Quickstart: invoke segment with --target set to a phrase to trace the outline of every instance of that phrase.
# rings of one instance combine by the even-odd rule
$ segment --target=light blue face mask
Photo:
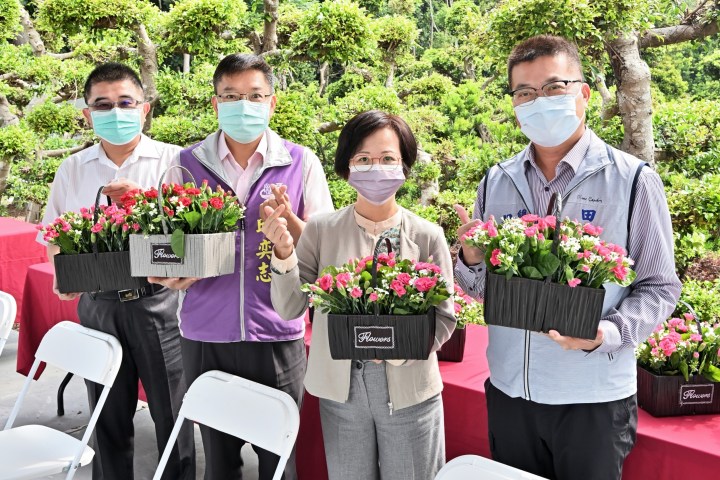
[[[114,108],[109,111],[92,111],[91,114],[93,129],[97,136],[111,144],[116,145],[124,145],[129,143],[141,132],[142,124],[142,108],[124,109]]]
[[[576,114],[576,95],[569,94],[555,97],[547,97],[541,96],[529,105],[518,105],[514,109],[522,131],[531,142],[543,147],[555,147],[566,141],[577,129],[582,121]]]
[[[245,144],[253,142],[268,128],[270,116],[270,104],[262,102],[252,102],[245,100],[238,100],[240,101],[218,103],[218,119],[220,128],[231,138],[239,143]]]

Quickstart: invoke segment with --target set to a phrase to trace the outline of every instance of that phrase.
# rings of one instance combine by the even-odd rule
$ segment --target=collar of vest
[[[220,178],[228,185],[231,185],[222,165],[217,148],[219,137],[222,133],[222,130],[218,130],[211,134],[203,141],[194,147],[191,151],[193,155],[202,165]],[[264,132],[267,136],[267,151],[264,157],[262,166],[255,173],[254,178],[257,178],[268,168],[287,165],[292,163],[292,158],[279,135],[270,129],[268,129]]]
[[[566,192],[570,191],[588,177],[614,163],[614,158],[611,157],[609,149],[611,148],[591,131],[590,142],[587,153],[581,162],[573,178],[565,190]],[[525,173],[525,162],[527,158],[527,153],[530,146],[528,146],[514,157],[497,165],[499,169],[509,176],[523,199],[530,212],[535,210],[529,185]]]

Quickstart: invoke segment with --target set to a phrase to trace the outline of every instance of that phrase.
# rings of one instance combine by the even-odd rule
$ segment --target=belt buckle
[[[118,295],[120,302],[132,301],[140,298],[139,290],[135,289],[129,289],[125,290],[118,290]]]

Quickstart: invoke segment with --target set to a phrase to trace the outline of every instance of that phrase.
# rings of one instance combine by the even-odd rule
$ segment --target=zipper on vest
[[[523,371],[523,379],[525,398],[527,400],[531,400],[530,390],[529,383],[529,374],[530,340],[531,340],[530,331],[525,331],[525,346],[524,350]]]
[[[241,258],[240,261],[240,288],[239,301],[241,337],[241,341],[245,341],[245,331],[244,310],[245,284],[244,286],[245,258],[245,218],[243,217],[240,221],[240,238],[241,242],[240,253]]]

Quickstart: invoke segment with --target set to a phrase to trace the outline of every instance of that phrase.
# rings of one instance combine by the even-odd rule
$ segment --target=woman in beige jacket
[[[436,328],[433,352],[425,361],[378,361],[333,360],[330,356],[326,315],[316,311],[305,385],[310,393],[320,398],[320,410],[328,471],[331,480],[426,480],[434,478],[444,462],[444,436],[441,392],[442,384],[435,352],[450,336],[455,326],[452,304],[449,298],[436,308]],[[330,265],[341,265],[353,258],[371,255],[378,238],[390,237],[398,257],[426,261],[431,257],[440,268],[449,285],[453,285],[451,257],[441,228],[400,207],[396,202],[395,195],[416,159],[417,149],[415,138],[407,124],[399,117],[378,111],[360,113],[348,122],[341,132],[335,159],[335,171],[358,191],[357,201],[352,205],[333,213],[313,217],[307,224],[296,248],[281,214],[284,207],[266,208],[267,219],[262,230],[273,244],[272,272],[272,305],[283,318],[297,318],[308,306],[308,295],[300,290],[301,284],[315,282],[321,270]]]

